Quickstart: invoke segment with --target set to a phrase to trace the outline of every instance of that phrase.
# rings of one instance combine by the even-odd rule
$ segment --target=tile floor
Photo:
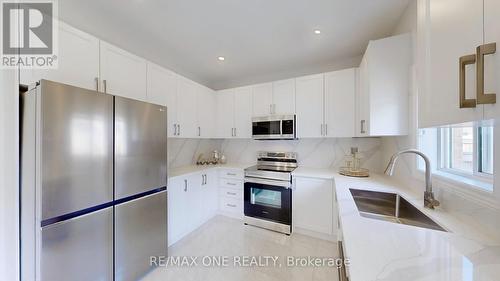
[[[143,280],[148,281],[222,281],[226,280],[237,281],[255,280],[260,281],[294,280],[307,281],[338,281],[338,274],[335,266],[327,266],[313,267],[309,266],[301,267],[288,266],[286,257],[309,257],[334,258],[338,256],[337,247],[335,243],[317,239],[298,234],[293,234],[289,236],[250,226],[245,226],[241,221],[220,216],[217,216],[189,235],[169,248],[169,256],[186,257],[198,257],[196,267],[160,267],[149,273]],[[277,257],[277,267],[270,259],[269,266],[238,267],[233,265],[236,258],[243,256],[268,256]],[[203,256],[218,257],[224,256],[228,258],[228,267],[203,266]]]

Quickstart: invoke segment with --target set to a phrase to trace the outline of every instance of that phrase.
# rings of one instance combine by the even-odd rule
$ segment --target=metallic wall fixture
[[[496,43],[492,43],[483,45],[477,47],[477,62],[476,66],[477,68],[476,72],[477,78],[477,104],[496,104],[496,93],[487,93],[489,94],[484,93],[484,56],[487,55],[494,54],[496,51]]]
[[[462,108],[475,108],[476,106],[476,99],[466,99],[466,74],[465,69],[466,65],[474,64],[476,61],[476,55],[468,55],[460,57],[459,62],[460,69],[459,96],[459,107]]]

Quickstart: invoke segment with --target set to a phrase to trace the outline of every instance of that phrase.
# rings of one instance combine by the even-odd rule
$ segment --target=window
[[[455,179],[468,183],[475,182],[479,182],[478,186],[489,191],[492,191],[493,171],[493,127],[468,123],[464,124],[460,124],[449,127],[423,129],[419,130],[419,148],[430,157],[434,167],[434,172],[452,177]],[[424,170],[423,162],[419,160],[418,169]]]

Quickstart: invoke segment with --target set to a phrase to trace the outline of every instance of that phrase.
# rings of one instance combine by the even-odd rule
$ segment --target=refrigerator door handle
[[[188,184],[187,179],[184,179],[184,192],[187,192],[188,186]]]

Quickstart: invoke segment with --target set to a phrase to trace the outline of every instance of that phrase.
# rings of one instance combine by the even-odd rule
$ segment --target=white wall
[[[19,269],[18,218],[18,153],[19,133],[18,131],[19,101],[17,77],[17,71],[9,70],[0,70],[0,250],[0,279],[5,280],[19,280]]]

